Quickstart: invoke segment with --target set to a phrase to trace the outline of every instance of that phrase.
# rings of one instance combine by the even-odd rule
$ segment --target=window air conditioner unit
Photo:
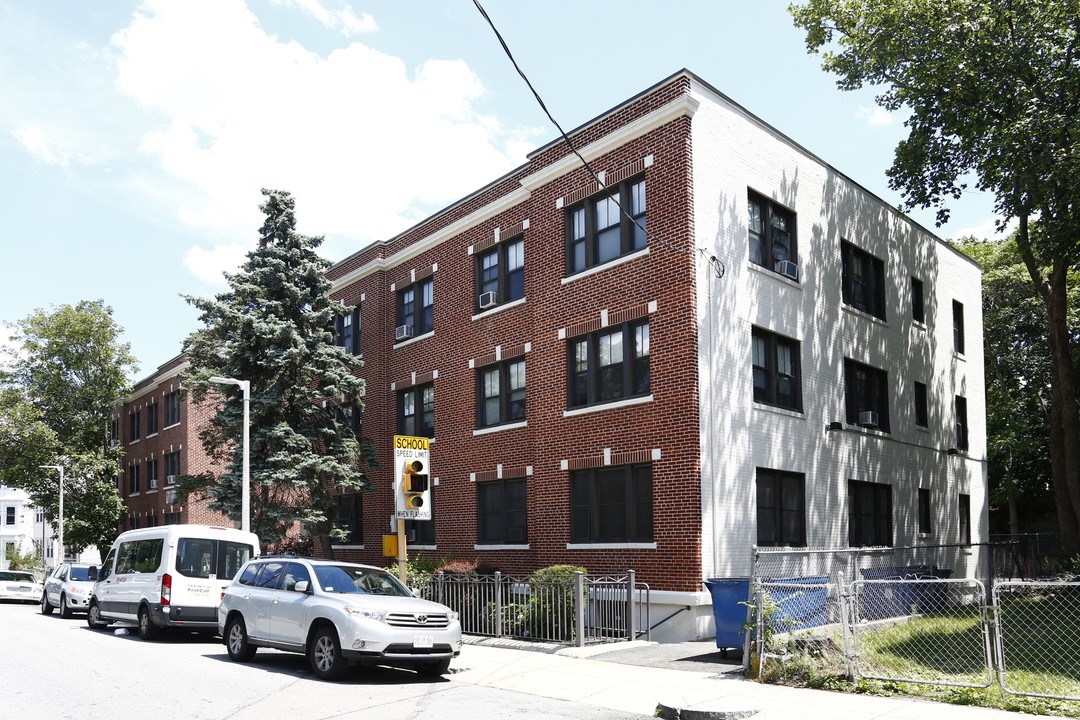
[[[873,428],[878,427],[878,413],[875,411],[859,411],[859,425],[864,427]]]
[[[150,478],[149,483],[149,490],[158,490],[158,478]]]
[[[176,485],[177,476],[175,475],[166,475],[166,485]]]
[[[783,261],[776,262],[774,268],[776,272],[793,280],[798,280],[798,265],[791,261],[785,260]]]
[[[401,325],[396,328],[395,335],[396,340],[404,340],[413,337],[413,327],[410,325]]]
[[[479,307],[482,309],[493,307],[497,304],[497,294],[494,292],[484,292],[479,295]]]

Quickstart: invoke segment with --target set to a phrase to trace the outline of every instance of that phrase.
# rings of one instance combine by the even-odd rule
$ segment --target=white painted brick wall
[[[695,241],[725,263],[726,275],[717,279],[703,259],[697,272],[700,343],[703,533],[703,567],[706,577],[748,575],[756,535],[755,468],[761,466],[806,474],[807,539],[809,547],[847,545],[847,479],[892,484],[894,544],[959,542],[958,493],[970,493],[973,542],[987,537],[985,400],[983,367],[980,268],[820,160],[738,110],[704,86],[695,87],[695,96],[702,104],[693,118]],[[750,338],[753,324],[801,341],[803,413],[788,412],[753,403]],[[795,211],[800,282],[795,284],[749,263],[746,207],[748,187]],[[843,361],[846,356],[888,372],[891,433],[870,432],[846,425],[843,432],[824,432],[828,422],[845,420]],[[841,238],[885,261],[887,321],[876,320],[841,303]],[[947,455],[954,438],[953,398],[957,393],[967,396],[970,448],[966,454]],[[917,536],[917,490],[931,488],[934,533]],[[911,321],[910,276],[924,280],[927,323],[922,327]],[[913,382],[929,385],[929,430],[914,426]],[[952,299],[965,305],[966,355],[953,354]]]

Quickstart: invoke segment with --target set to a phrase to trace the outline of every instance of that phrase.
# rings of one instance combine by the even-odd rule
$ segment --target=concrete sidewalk
[[[701,711],[699,719],[728,720],[747,716],[761,720],[870,720],[878,717],[893,720],[1017,720],[1018,715],[1007,711],[937,703],[915,698],[869,696],[762,684],[741,677],[736,664],[720,660],[718,652],[716,665],[701,661],[696,650],[708,647],[708,643],[679,644],[696,654],[689,661],[663,660],[673,654],[670,648],[654,643],[636,642],[581,648],[469,636],[460,657],[451,664],[452,681],[504,689],[652,717],[659,705]],[[609,654],[625,659],[610,661],[599,659]],[[634,663],[625,660],[640,655]]]

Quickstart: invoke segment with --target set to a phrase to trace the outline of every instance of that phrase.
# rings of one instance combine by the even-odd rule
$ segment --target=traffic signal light
[[[414,459],[405,463],[402,479],[402,489],[405,496],[405,506],[409,509],[421,509],[425,504],[425,494],[429,489],[429,477],[425,461]]]

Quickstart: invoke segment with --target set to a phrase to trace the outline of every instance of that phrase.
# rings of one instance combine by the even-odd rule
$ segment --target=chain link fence
[[[1020,695],[1080,701],[1080,582],[1006,582],[997,583],[993,590],[995,614],[994,628],[997,639],[997,661],[1000,684],[1007,692]]]
[[[797,656],[823,673],[892,681],[986,689],[996,682],[1005,693],[1071,701],[1080,701],[1080,582],[1010,580],[1051,566],[1042,543],[1009,542],[967,546],[929,546],[889,548],[801,549],[755,548],[747,638],[757,654],[759,676],[773,663],[787,663]],[[750,653],[743,656],[750,668]]]

